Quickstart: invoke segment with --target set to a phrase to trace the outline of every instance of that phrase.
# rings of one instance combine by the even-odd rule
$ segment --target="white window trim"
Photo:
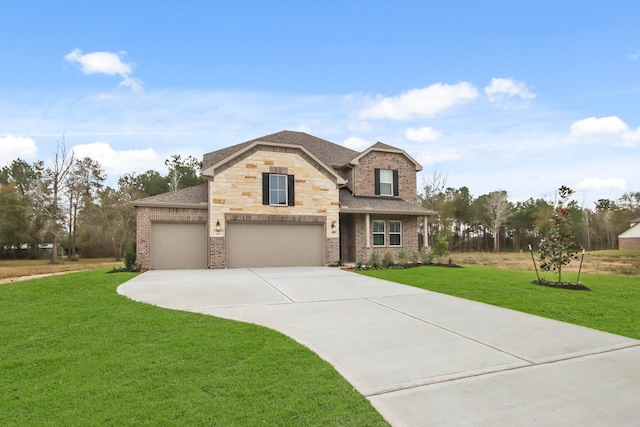
[[[393,196],[394,194],[393,174],[392,170],[381,169],[380,172],[380,195],[383,196]],[[388,173],[389,177],[389,181],[383,181],[383,173]],[[383,184],[385,185],[389,185],[389,192],[383,192]]]
[[[383,220],[373,220],[372,223],[372,236],[373,234],[372,242],[374,247],[385,247],[386,245],[386,222]],[[375,225],[377,222],[383,224],[383,231],[381,232],[376,232],[375,229]],[[375,241],[375,236],[377,235],[382,235],[383,237],[383,243],[381,244],[376,244]]]
[[[269,174],[269,202],[270,206],[288,206],[288,179],[287,175],[283,174]],[[271,177],[284,177],[284,203],[273,203],[272,198],[272,184]],[[280,189],[277,190],[280,191]]]
[[[393,246],[395,247],[402,246],[402,221],[398,220],[390,220],[389,223],[389,246]],[[392,232],[391,229],[391,223],[398,223],[400,226],[400,230],[397,232]],[[392,244],[391,239],[392,234],[393,235],[399,235],[400,239],[399,240],[399,244]]]

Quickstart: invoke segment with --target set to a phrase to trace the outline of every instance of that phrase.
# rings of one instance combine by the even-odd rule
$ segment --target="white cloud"
[[[638,127],[635,131],[631,131],[623,133],[622,136],[622,143],[618,145],[629,147],[635,147],[639,145],[640,145],[640,127]]]
[[[438,139],[442,134],[430,127],[421,127],[419,128],[410,128],[406,129],[405,134],[406,138],[412,141],[423,142],[430,141],[434,141]]]
[[[27,159],[35,158],[37,154],[37,148],[36,143],[33,139],[25,137],[20,137],[11,135],[7,135],[4,137],[0,137],[0,158],[9,162],[18,158]]]
[[[627,55],[627,59],[631,60],[636,61],[640,60],[640,51],[630,54]]]
[[[398,120],[425,117],[430,118],[457,105],[469,102],[475,99],[478,95],[476,88],[468,82],[462,82],[452,85],[438,83],[424,88],[411,90],[398,96],[383,98],[372,106],[361,111],[360,116],[366,119],[385,119]]]
[[[587,178],[582,181],[576,185],[576,189],[581,190],[593,190],[597,191],[612,190],[626,190],[626,182],[624,179],[614,178],[599,179],[593,178]]]
[[[355,150],[361,150],[368,147],[373,144],[368,141],[362,138],[354,136],[350,136],[352,137],[349,137],[343,141],[343,145],[348,148]]]
[[[628,127],[621,119],[616,116],[610,116],[601,118],[591,117],[574,122],[570,127],[570,134],[573,136],[587,136],[604,135],[619,134],[628,131]]]
[[[516,97],[525,100],[529,100],[535,98],[535,94],[529,90],[524,82],[501,78],[492,78],[490,85],[484,88],[484,90],[490,102],[501,102]]]
[[[113,53],[109,52],[96,52],[84,54],[80,49],[75,49],[64,57],[68,61],[81,64],[81,69],[84,74],[93,74],[97,73],[123,77],[119,87],[128,87],[135,91],[141,91],[143,83],[140,79],[132,77],[133,68],[132,64],[123,62],[121,55],[124,55],[124,52]]]
[[[466,150],[460,149],[445,149],[441,150],[432,150],[423,152],[418,158],[418,161],[422,164],[432,164],[442,162],[462,159],[468,156]]]
[[[134,150],[125,150],[115,151],[109,144],[102,142],[94,142],[94,143],[75,145],[72,149],[76,158],[80,158],[89,157],[99,162],[107,174],[121,174],[133,172],[143,172],[150,169],[157,170],[164,170],[164,165],[162,157],[154,150],[150,148]]]

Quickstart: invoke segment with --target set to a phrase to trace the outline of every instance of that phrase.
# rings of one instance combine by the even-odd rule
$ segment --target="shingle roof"
[[[340,166],[344,165],[349,161],[360,153],[350,149],[323,139],[302,132],[288,131],[286,130],[258,138],[205,154],[203,157],[203,170],[217,163],[250,145],[259,141],[270,142],[280,144],[298,145],[303,147],[328,166]]]
[[[341,188],[339,193],[340,207],[341,212],[368,213],[378,213],[410,215],[418,215],[422,216],[429,215],[435,215],[435,211],[408,202],[402,199],[397,198],[374,196],[355,196],[346,188]]]
[[[388,145],[379,141],[369,148],[385,149],[390,150],[399,150],[397,149],[399,148]]]
[[[165,193],[137,200],[132,203],[135,206],[159,206],[170,207],[174,206],[187,207],[201,207],[206,208],[208,200],[208,184],[206,183],[195,186]]]

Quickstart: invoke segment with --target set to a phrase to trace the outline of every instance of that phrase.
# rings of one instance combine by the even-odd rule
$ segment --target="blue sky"
[[[435,172],[446,176],[449,187],[467,186],[475,197],[496,190],[506,190],[512,200],[552,196],[561,184],[577,189],[576,200],[589,207],[599,198],[615,199],[626,192],[640,190],[640,4],[636,1],[390,1],[253,1],[231,2],[201,1],[0,1],[0,165],[19,157],[29,161],[50,159],[61,136],[77,155],[94,157],[102,163],[113,186],[120,174],[154,169],[164,171],[163,161],[172,154],[197,155],[285,129],[303,131],[361,151],[378,140],[404,149],[424,166],[418,184]]]

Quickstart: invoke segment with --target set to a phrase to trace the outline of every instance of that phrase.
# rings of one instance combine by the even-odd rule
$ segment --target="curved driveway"
[[[640,419],[640,341],[620,336],[368,277],[327,267],[149,271],[121,285],[118,292],[134,300],[168,308],[202,313],[261,325],[280,331],[308,347],[334,366],[394,426],[470,425],[475,426],[567,426],[637,426]]]

